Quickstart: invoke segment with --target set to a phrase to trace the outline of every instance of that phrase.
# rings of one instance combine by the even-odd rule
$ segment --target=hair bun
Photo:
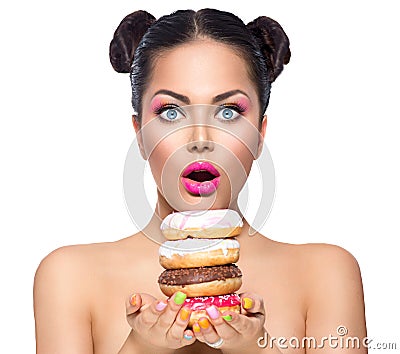
[[[148,29],[154,22],[156,20],[154,16],[147,12],[142,10],[139,10],[127,15],[121,22],[115,31],[114,36],[110,43],[109,52],[110,61],[113,67],[117,72],[124,73],[129,73],[133,60],[134,52],[140,41]]]
[[[280,24],[271,18],[264,16],[260,16],[246,25],[256,39],[260,47],[262,53],[266,60],[268,68],[270,72],[269,78],[271,83],[277,78],[282,71],[284,65],[289,63],[291,55],[289,47],[289,39]]]

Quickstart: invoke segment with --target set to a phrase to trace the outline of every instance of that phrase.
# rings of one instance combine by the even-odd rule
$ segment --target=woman
[[[329,343],[324,337],[338,336],[337,328],[345,326],[349,336],[362,340],[366,335],[362,282],[358,265],[353,256],[340,247],[323,244],[290,245],[273,241],[258,233],[249,238],[249,225],[246,219],[240,236],[241,254],[238,264],[243,274],[242,310],[228,321],[218,312],[187,330],[188,310],[182,304],[182,294],[175,293],[167,303],[161,294],[156,280],[163,269],[158,262],[158,244],[151,240],[160,238],[160,221],[174,211],[197,209],[233,209],[239,212],[236,199],[254,160],[260,155],[267,124],[266,108],[269,100],[270,86],[290,59],[289,40],[279,24],[263,15],[247,25],[230,13],[210,9],[178,11],[157,20],[146,11],[137,11],[124,18],[116,30],[110,46],[110,60],[116,72],[130,72],[132,85],[133,123],[142,157],[148,159],[157,186],[158,198],[155,212],[147,226],[138,233],[117,242],[63,247],[49,254],[41,263],[36,273],[34,289],[37,353],[208,353],[307,352],[322,351],[367,352],[364,347]],[[187,162],[209,161],[219,168],[220,183],[217,189],[208,193],[190,193],[179,180]],[[199,125],[186,118],[201,116],[201,107],[219,107],[217,115]],[[313,337],[321,347],[301,345],[304,337]],[[271,344],[271,338],[287,339]],[[300,344],[294,346],[293,338],[297,338]]]

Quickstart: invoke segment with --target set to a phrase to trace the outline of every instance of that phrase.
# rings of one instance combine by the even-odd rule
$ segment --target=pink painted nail
[[[164,310],[167,305],[166,303],[162,302],[158,302],[157,306],[156,304],[156,309],[157,311],[161,311]]]
[[[217,308],[215,308],[217,307],[213,305],[207,308],[206,309],[207,313],[210,317],[210,318],[214,320],[218,318],[220,315],[220,314]]]

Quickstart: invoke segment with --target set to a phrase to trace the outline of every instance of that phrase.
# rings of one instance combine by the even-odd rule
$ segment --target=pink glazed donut
[[[160,228],[164,236],[169,240],[175,240],[184,239],[188,237],[197,238],[224,238],[237,236],[241,233],[243,225],[242,217],[234,210],[228,209],[212,209],[208,210],[197,210],[178,212],[174,212],[168,215],[162,222]]]

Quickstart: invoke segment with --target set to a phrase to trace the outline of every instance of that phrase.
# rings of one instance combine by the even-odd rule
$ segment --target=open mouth
[[[220,180],[220,174],[216,168],[211,163],[204,161],[197,161],[187,166],[182,174],[181,180],[186,190],[191,193],[195,195],[208,195],[213,193],[217,188],[219,184]]]

